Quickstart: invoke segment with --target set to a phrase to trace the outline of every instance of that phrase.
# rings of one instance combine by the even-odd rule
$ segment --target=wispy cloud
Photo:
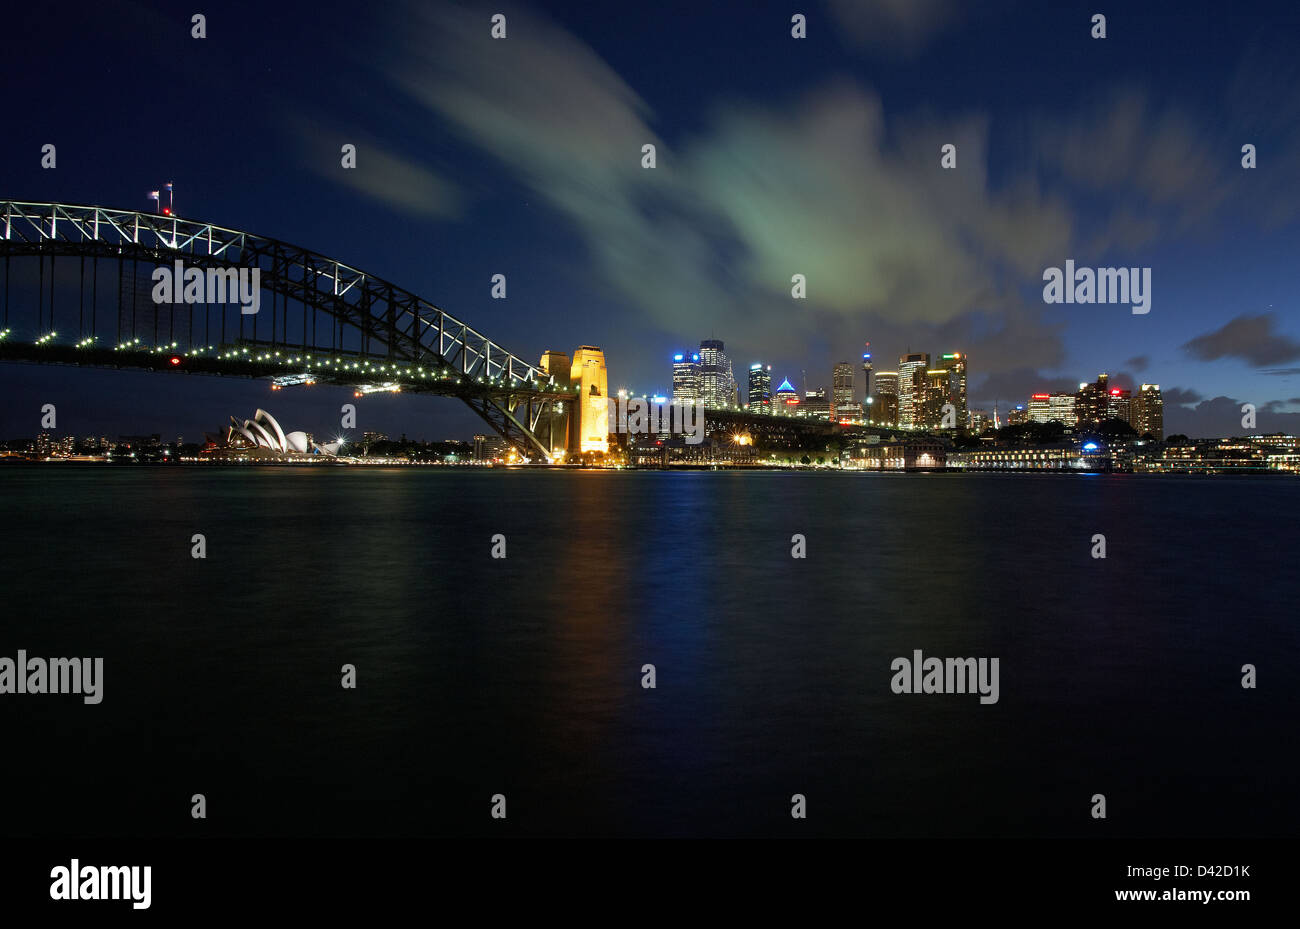
[[[1182,346],[1190,355],[1203,361],[1213,361],[1224,358],[1237,358],[1257,367],[1280,364],[1300,358],[1300,343],[1276,331],[1276,318],[1274,314],[1267,313],[1254,316],[1240,315],[1218,329],[1190,340]]]

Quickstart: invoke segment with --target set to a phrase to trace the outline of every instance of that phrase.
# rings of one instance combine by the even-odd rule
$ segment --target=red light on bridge
[[[164,215],[171,216],[171,207],[164,207],[162,211]]]
[[[170,359],[170,365],[177,366],[181,364],[181,358],[178,356],[172,356]]]

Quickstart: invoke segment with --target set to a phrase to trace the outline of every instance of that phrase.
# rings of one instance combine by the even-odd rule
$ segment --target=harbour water
[[[1294,729],[1300,693],[1295,578],[1300,480],[1117,475],[558,472],[453,469],[128,467],[31,465],[0,470],[0,655],[103,657],[102,703],[64,695],[0,694],[7,790],[6,835],[128,835],[1095,836],[1287,836],[1300,824]],[[976,694],[894,694],[890,662],[919,650],[927,656],[1000,659],[999,700],[983,705]],[[190,819],[193,794],[206,795],[208,819]],[[805,795],[807,819],[791,819],[791,795]],[[508,818],[491,818],[492,795],[506,795]],[[1090,816],[1095,793],[1108,799],[1104,824]],[[340,686],[342,665],[356,666],[356,689]],[[1244,664],[1257,667],[1258,687],[1242,688]],[[1093,558],[1094,534],[1105,535],[1107,558]],[[206,558],[192,558],[195,533],[205,536]],[[792,558],[793,536],[805,537],[806,558]],[[491,557],[496,534],[504,536],[506,558]],[[652,663],[656,687],[641,686]]]

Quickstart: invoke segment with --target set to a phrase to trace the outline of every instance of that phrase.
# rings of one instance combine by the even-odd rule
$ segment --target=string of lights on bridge
[[[314,369],[336,373],[352,372],[374,374],[386,374],[396,379],[407,378],[423,381],[431,379],[494,386],[512,387],[526,385],[526,381],[497,376],[470,378],[448,371],[427,370],[418,366],[414,368],[393,364],[378,364],[369,360],[352,360],[308,354],[290,355],[277,351],[256,353],[244,346],[219,352],[215,346],[193,347],[180,352],[178,342],[149,346],[137,338],[117,344],[113,351],[154,356],[169,356],[173,367],[181,366],[185,358],[199,358],[211,353],[214,360],[306,367],[305,375],[294,382],[308,385],[316,383],[309,373]],[[556,384],[552,379],[545,386],[548,392],[577,392],[581,387]],[[34,345],[41,346],[53,344],[59,335],[56,330],[36,338]],[[98,338],[92,335],[82,339],[74,345],[78,349],[93,348]],[[395,383],[382,388],[392,392],[400,392],[401,385]],[[0,340],[7,339],[12,330],[0,330]]]

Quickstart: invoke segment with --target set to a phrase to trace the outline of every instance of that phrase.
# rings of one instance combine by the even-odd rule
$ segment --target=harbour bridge
[[[176,216],[76,204],[0,201],[0,254],[4,258],[3,320],[0,324],[0,361],[172,371],[270,379],[284,384],[318,382],[350,387],[360,394],[386,390],[447,396],[462,400],[523,455],[550,461],[553,446],[544,436],[581,389],[511,353],[448,312],[393,283],[316,252],[267,237]],[[822,434],[831,424],[717,411],[708,427],[787,435],[792,431]],[[155,271],[160,268],[177,271],[170,301],[154,301]],[[237,280],[259,289],[256,312],[246,312],[234,295]],[[269,313],[260,301],[269,294]]]

